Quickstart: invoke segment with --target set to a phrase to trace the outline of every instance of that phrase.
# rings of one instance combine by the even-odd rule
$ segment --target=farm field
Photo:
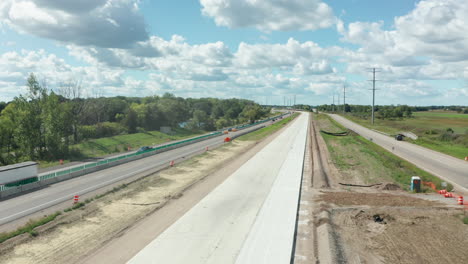
[[[462,159],[468,155],[468,114],[459,114],[455,112],[443,111],[429,111],[427,112],[415,112],[411,118],[387,120],[375,119],[375,125],[371,125],[369,120],[360,119],[351,115],[346,115],[347,118],[355,122],[368,128],[375,129],[393,135],[402,131],[415,133],[419,138],[416,140],[404,139],[421,146],[428,148]]]

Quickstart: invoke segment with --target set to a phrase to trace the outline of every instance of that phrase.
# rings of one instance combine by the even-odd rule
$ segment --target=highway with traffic
[[[333,119],[347,128],[370,140],[396,155],[412,163],[418,167],[439,177],[453,184],[456,190],[462,191],[468,193],[468,162],[456,158],[445,154],[422,147],[408,142],[398,141],[393,138],[371,130],[355,123],[341,116],[334,114],[329,114]]]
[[[61,203],[71,201],[74,195],[82,195],[98,190],[104,192],[110,188],[107,187],[138,175],[142,175],[167,166],[172,160],[176,161],[188,158],[194,155],[204,152],[206,147],[212,148],[223,144],[226,136],[232,137],[246,132],[255,130],[262,126],[268,125],[272,123],[270,122],[250,127],[246,129],[219,136],[164,152],[151,156],[85,175],[68,180],[56,183],[35,191],[0,201],[0,225],[11,222],[17,219],[36,213],[44,214],[54,212],[50,208]]]

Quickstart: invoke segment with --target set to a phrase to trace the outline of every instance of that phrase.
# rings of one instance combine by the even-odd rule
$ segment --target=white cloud
[[[325,60],[321,60],[320,62],[315,62],[308,65],[301,62],[297,63],[294,67],[293,71],[297,74],[302,75],[308,75],[325,74],[329,74],[337,71],[335,70],[337,69],[333,69],[329,63],[329,62]]]
[[[143,17],[138,10],[137,0],[87,0],[81,1],[39,0],[2,0],[0,7],[0,23],[5,24],[18,31],[46,38],[83,46],[90,45],[99,47],[128,48],[132,47],[136,42],[148,40],[148,35]]]
[[[369,61],[386,64],[399,67],[404,66],[419,66],[427,64],[430,59],[441,63],[463,61],[468,61],[468,36],[466,32],[468,25],[468,3],[463,0],[428,0],[418,2],[414,10],[404,16],[396,17],[393,30],[383,30],[383,22],[372,23],[364,22],[350,23],[347,27],[341,23],[337,25],[338,30],[343,36],[342,40],[348,42],[360,45],[358,52],[364,54],[363,59]]]
[[[307,67],[314,67],[313,63],[316,63],[315,67],[320,67],[320,63],[326,58],[330,58],[339,54],[342,49],[337,47],[322,48],[317,44],[311,41],[307,41],[302,43],[292,38],[291,38],[284,44],[257,44],[253,45],[242,42],[239,46],[238,50],[235,55],[235,61],[236,65],[247,68],[289,67],[292,67],[300,62]]]
[[[0,55],[0,101],[7,101],[20,94],[26,93],[26,81],[30,73],[34,73],[40,81],[45,83],[49,89],[54,89],[62,84],[67,83],[72,80],[80,81],[84,90],[83,94],[91,96],[94,89],[102,89],[106,95],[112,95],[105,91],[110,88],[119,89],[124,89],[125,85],[123,75],[125,70],[115,70],[99,67],[74,67],[68,64],[62,59],[53,54],[49,54],[43,50],[35,51],[28,51],[24,50],[20,52],[8,52]]]
[[[335,84],[329,83],[311,83],[306,89],[307,91],[311,91],[315,93],[313,94],[322,95],[327,94],[334,90],[336,86]]]
[[[264,0],[260,1],[254,0],[200,0],[202,7],[202,13],[206,16],[213,17],[217,26],[225,26],[233,28],[253,27],[263,31],[279,31],[302,30],[313,30],[330,27],[334,24],[336,19],[331,8],[326,4],[320,0]]]

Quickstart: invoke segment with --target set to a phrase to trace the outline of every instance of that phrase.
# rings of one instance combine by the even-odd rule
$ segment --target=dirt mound
[[[398,184],[392,183],[385,183],[383,184],[378,186],[377,189],[384,190],[392,190],[390,191],[402,190],[402,189]]]
[[[325,202],[334,204],[338,206],[356,206],[360,205],[377,206],[402,206],[425,207],[436,206],[440,205],[439,203],[411,197],[409,196],[395,195],[387,193],[366,193],[344,192],[328,192],[321,194],[320,198]]]
[[[466,251],[468,244],[468,225],[463,224],[459,210],[449,209],[430,209],[426,208],[402,209],[388,208],[382,209],[376,208],[368,209],[332,210],[332,218],[339,231],[339,236],[350,263],[468,263],[468,255]],[[356,238],[359,238],[359,243],[356,243]]]

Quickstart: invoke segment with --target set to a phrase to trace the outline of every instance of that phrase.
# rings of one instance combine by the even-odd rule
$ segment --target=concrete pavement
[[[294,231],[299,195],[308,120],[308,114],[302,114],[298,119],[273,141],[260,151],[158,237],[149,244],[127,263],[235,263],[236,261],[244,263],[288,263],[291,258],[294,236]]]

